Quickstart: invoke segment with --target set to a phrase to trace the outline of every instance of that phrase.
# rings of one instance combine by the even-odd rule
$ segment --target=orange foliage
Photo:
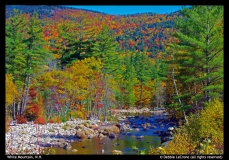
[[[60,123],[61,121],[60,117],[55,116],[53,117],[47,121],[49,122],[47,123]]]
[[[36,121],[35,120],[34,124],[42,124],[42,125],[46,124],[46,122],[44,118],[42,117],[38,117]]]

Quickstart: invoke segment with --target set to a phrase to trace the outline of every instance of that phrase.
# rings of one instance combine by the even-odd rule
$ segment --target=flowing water
[[[138,148],[138,150],[144,150],[149,151],[150,147],[157,147],[161,145],[161,142],[160,137],[156,134],[153,133],[156,131],[163,131],[169,129],[167,128],[173,126],[167,123],[159,122],[162,120],[166,118],[166,116],[152,115],[145,114],[145,115],[136,116],[132,116],[128,118],[128,120],[131,124],[131,129],[133,130],[127,130],[124,132],[120,133],[119,138],[109,139],[111,138],[106,137],[102,139],[98,137],[94,137],[90,139],[83,139],[83,140],[79,142],[75,142],[71,143],[72,148],[71,150],[67,150],[62,148],[55,147],[56,154],[75,154],[75,155],[79,154],[111,154],[112,150],[118,150],[123,152],[123,154],[139,154],[139,152],[132,149],[132,145]],[[142,124],[146,123],[146,122],[151,124],[151,125],[155,127],[149,127],[149,130],[145,131],[143,127],[142,128]],[[139,136],[144,136],[144,138],[142,139],[138,139]],[[77,152],[72,152],[73,148],[77,150]],[[139,130],[138,131],[134,128],[139,128]],[[103,150],[105,151],[102,153],[100,152]]]

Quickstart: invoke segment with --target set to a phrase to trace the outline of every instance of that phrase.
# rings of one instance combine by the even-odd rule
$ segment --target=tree
[[[83,16],[80,13],[79,17],[77,14],[77,17],[73,17],[71,21],[70,20],[66,20],[62,22],[61,22],[57,25],[58,35],[58,39],[57,37],[54,44],[56,48],[56,49],[54,53],[58,55],[58,59],[60,60],[61,68],[63,70],[65,66],[71,66],[73,63],[86,57],[88,57],[84,55],[90,54],[91,50],[92,43],[94,39],[93,27],[88,26],[90,25]]]
[[[171,45],[176,51],[176,60],[181,67],[179,77],[185,84],[190,88],[182,91],[182,92],[186,99],[187,95],[186,96],[187,91],[191,93],[188,94],[192,97],[191,101],[196,101],[208,102],[212,100],[210,99],[218,98],[223,95],[223,31],[223,6],[192,6],[192,8],[183,8],[181,12],[184,18],[177,19],[176,24],[178,30],[174,35],[180,42],[175,45]],[[202,96],[199,95],[202,91]]]
[[[18,93],[16,85],[13,82],[13,76],[10,74],[6,74],[5,77],[5,83],[6,81],[5,87],[5,91],[6,99],[5,104],[6,110],[7,112],[7,107],[12,104],[12,117],[15,118],[15,100],[19,97],[19,93]]]
[[[142,99],[143,95],[143,87],[150,79],[151,81],[151,76],[152,72],[151,68],[148,66],[150,66],[150,62],[148,57],[147,54],[141,52],[139,53],[137,52],[134,60],[134,64],[137,77],[137,78],[139,82],[140,91],[139,98],[140,106],[143,107],[143,103]]]
[[[20,14],[15,10],[13,15],[7,23],[6,28],[6,42],[7,40],[6,46],[7,54],[6,58],[8,62],[6,64],[7,72],[13,73],[15,78],[15,83],[20,86],[19,88],[21,93],[20,114],[22,115],[25,109],[28,96],[28,92],[31,84],[31,79],[42,70],[44,64],[44,60],[49,53],[47,49],[44,48],[45,42],[43,38],[41,21],[38,18],[38,14],[34,13],[31,18],[30,15],[24,15]]]

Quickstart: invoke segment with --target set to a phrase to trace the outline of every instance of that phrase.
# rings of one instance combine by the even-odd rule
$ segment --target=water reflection
[[[123,152],[123,154],[137,154],[137,152],[132,150],[132,146],[136,146],[139,150],[145,150],[143,149],[149,150],[150,146],[157,147],[160,145],[160,138],[157,136],[145,136],[143,140],[138,140],[134,137],[127,136],[125,135],[121,135],[122,139],[120,140],[116,139],[111,139],[107,137],[101,139],[97,137],[93,137],[92,139],[85,139],[81,141],[83,142],[75,142],[71,143],[72,147],[72,148],[71,150],[67,150],[60,148],[56,147],[55,150],[56,150],[56,154],[111,154],[112,149],[113,150],[119,150]],[[72,152],[72,150],[73,149],[77,149],[79,151],[75,152]],[[101,153],[101,150],[104,150],[104,153]],[[85,146],[85,148],[82,147]]]
[[[138,116],[135,113],[135,117],[129,117],[129,122],[130,122],[136,126],[140,127],[138,131],[135,129],[126,131],[118,136],[122,139],[111,139],[107,137],[101,139],[98,137],[94,137],[90,139],[84,139],[80,142],[75,142],[71,143],[72,147],[72,149],[70,150],[66,150],[62,148],[57,148],[59,147],[53,148],[56,150],[56,154],[94,154],[111,154],[111,151],[115,150],[119,150],[123,152],[123,154],[139,154],[135,151],[133,151],[132,146],[136,146],[139,150],[144,150],[148,151],[151,145],[151,147],[157,147],[161,145],[161,141],[159,136],[157,134],[153,134],[155,130],[159,131],[166,130],[172,125],[165,124],[165,126],[161,127],[162,126],[160,125],[164,123],[158,123],[157,119],[158,120],[163,120],[166,116],[147,114],[142,114]],[[141,126],[143,124],[147,122],[152,124],[150,125],[155,125],[155,129],[154,127],[150,127],[148,130],[144,130]],[[142,139],[137,139],[138,136],[144,136],[144,138]],[[76,152],[72,152],[73,148],[79,150]],[[102,150],[104,150],[104,153],[102,153]]]

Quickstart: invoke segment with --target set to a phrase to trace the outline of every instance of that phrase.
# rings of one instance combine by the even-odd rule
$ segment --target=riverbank
[[[88,125],[98,126],[102,123],[98,120],[92,120],[94,121],[77,119],[72,121],[68,121],[64,123],[48,123],[44,125],[40,125],[31,123],[23,124],[17,124],[13,126],[10,126],[10,131],[5,134],[6,146],[5,145],[6,150],[6,154],[41,154],[44,150],[45,148],[50,147],[56,146],[68,149],[71,149],[70,143],[79,140],[79,138],[77,138],[77,131],[76,127],[82,128],[80,129],[83,130],[91,130]],[[97,131],[92,130],[95,132],[90,132],[90,137],[98,135]]]
[[[137,109],[136,107],[132,107],[128,109],[114,109],[110,111],[113,113],[140,113],[138,114],[148,113],[155,114],[153,113],[158,114],[162,113],[160,114],[166,114],[166,112],[165,108],[154,108],[153,110],[145,107],[146,108]]]

